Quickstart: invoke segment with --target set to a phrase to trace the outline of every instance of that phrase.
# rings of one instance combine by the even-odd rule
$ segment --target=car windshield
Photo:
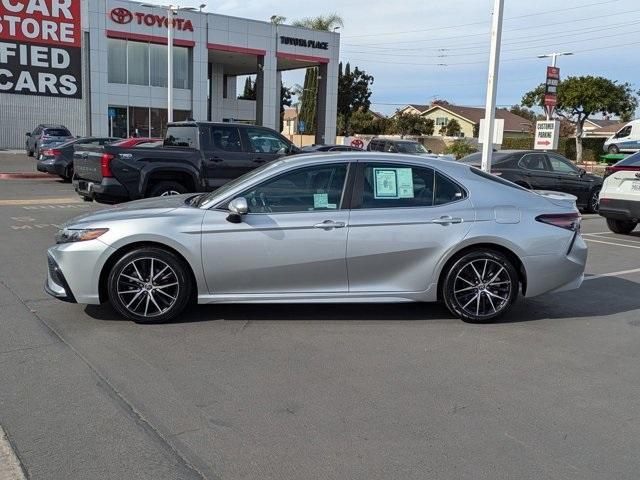
[[[427,149],[421,144],[417,142],[396,142],[396,151],[399,153],[420,154],[425,153],[429,153]]]
[[[239,185],[245,182],[249,182],[251,179],[265,171],[271,169],[280,164],[280,162],[276,161],[262,165],[262,166],[250,171],[239,177],[227,183],[215,190],[200,197],[196,206],[202,205],[211,201],[215,202],[222,198],[230,191]]]
[[[615,166],[640,166],[640,152],[637,152],[633,154],[616,163]]]
[[[69,131],[65,129],[53,128],[49,128],[44,131],[45,135],[52,136],[61,136],[59,137],[67,136],[71,136],[70,132]]]

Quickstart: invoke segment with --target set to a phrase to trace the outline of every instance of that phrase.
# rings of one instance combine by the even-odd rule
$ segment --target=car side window
[[[339,209],[345,184],[347,169],[347,163],[325,164],[296,169],[269,180],[239,195],[245,197],[249,206],[249,213],[282,213],[333,210]]]
[[[632,127],[630,125],[625,127],[618,132],[616,133],[615,138],[621,138],[629,136],[631,133],[631,131]]]
[[[250,147],[250,151],[257,153],[278,154],[286,154],[289,150],[289,145],[278,136],[266,130],[247,128],[247,135],[249,139]]]
[[[462,187],[436,170],[435,181],[434,205],[443,205],[463,199],[466,195],[466,194]]]
[[[227,152],[243,152],[239,130],[237,127],[225,126],[212,126],[209,130],[209,138],[204,138],[207,149],[220,150]]]
[[[578,171],[576,167],[567,160],[566,160],[561,157],[549,154],[551,155],[548,155],[552,170],[557,173],[572,174],[577,174]]]
[[[386,208],[432,206],[434,202],[435,173],[432,168],[400,164],[369,163],[365,165],[363,170],[361,208]]]
[[[519,165],[524,168],[530,170],[543,171],[547,171],[546,160],[545,155],[541,153],[531,153],[523,156],[519,162]]]

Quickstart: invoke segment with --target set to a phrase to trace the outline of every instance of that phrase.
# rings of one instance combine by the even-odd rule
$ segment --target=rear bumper
[[[111,177],[103,178],[100,183],[76,177],[74,177],[73,182],[74,190],[81,196],[88,200],[94,200],[103,203],[116,203],[129,200],[129,194],[125,187],[116,179]]]
[[[582,237],[578,234],[570,245],[569,251],[563,254],[530,256],[522,258],[527,277],[527,286],[526,297],[531,297],[550,292],[556,292],[575,289],[579,288],[583,281],[588,249],[586,244]]]
[[[601,198],[599,205],[599,214],[604,217],[619,220],[633,221],[638,222],[640,219],[640,201],[625,200],[605,198]]]
[[[55,169],[54,160],[53,158],[49,158],[51,159],[46,159],[41,161],[39,160],[36,167],[38,171],[48,173],[56,173]]]

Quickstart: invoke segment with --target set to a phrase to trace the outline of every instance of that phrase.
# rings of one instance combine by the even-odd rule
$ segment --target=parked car
[[[376,137],[371,140],[367,146],[367,151],[375,151],[393,153],[402,153],[416,155],[425,155],[432,154],[431,150],[429,150],[420,143],[412,140],[405,140],[385,139]]]
[[[605,141],[603,147],[604,151],[612,154],[616,154],[620,152],[636,152],[640,150],[640,120],[632,120]]]
[[[598,197],[602,184],[602,178],[597,175],[587,173],[584,169],[579,168],[570,160],[556,153],[532,150],[522,151],[501,151],[493,153],[491,173],[528,189],[556,191],[570,194],[576,197],[577,206],[590,213],[598,212]],[[482,154],[478,152],[464,157],[460,161],[469,165],[480,167]]]
[[[604,184],[600,193],[600,207],[599,214],[606,218],[607,224],[611,231],[621,234],[629,234],[635,229],[640,221],[640,151],[606,168]]]
[[[26,151],[28,156],[39,156],[42,150],[46,148],[53,148],[74,138],[66,127],[62,125],[46,124],[40,124],[31,132],[26,133],[27,138],[25,144]]]
[[[303,302],[372,302],[443,301],[455,316],[472,321],[490,321],[507,312],[520,293],[527,297],[580,287],[588,250],[579,232],[580,216],[570,195],[555,193],[538,194],[464,164],[413,156],[346,152],[299,156],[271,162],[211,192],[140,200],[79,217],[67,223],[57,234],[57,244],[48,250],[47,292],[62,300],[92,305],[109,300],[120,315],[139,322],[162,322],[176,318],[193,297],[200,303]],[[171,131],[172,136],[186,140],[188,132]]]
[[[55,147],[44,149],[39,157],[37,166],[37,170],[48,173],[56,174],[65,180],[71,181],[73,174],[73,161],[74,147],[78,145],[91,146],[100,146],[120,140],[119,138],[113,137],[87,137],[70,140]]]
[[[131,138],[123,139],[112,144],[115,146],[125,148],[130,148],[135,147],[141,145],[155,144],[157,142],[163,142],[163,138],[155,137],[129,137]]]
[[[298,153],[299,149],[283,136],[268,128],[243,124],[219,123],[186,121],[169,123],[163,145],[155,148],[126,148],[117,144],[95,147],[76,146],[74,155],[75,175],[73,180],[74,190],[85,199],[106,203],[113,203],[148,197],[179,194],[189,192],[210,191],[259,166],[283,156]]]
[[[301,152],[304,153],[325,152],[332,151],[362,151],[362,149],[360,148],[348,145],[336,145],[332,144],[328,145],[324,144],[313,144],[301,148]]]

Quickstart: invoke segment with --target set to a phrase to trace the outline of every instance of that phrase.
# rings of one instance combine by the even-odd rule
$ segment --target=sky
[[[489,55],[492,0],[338,0],[217,0],[203,10],[215,13],[265,20],[276,14],[286,16],[288,21],[336,12],[344,19],[344,26],[339,31],[341,35],[340,58],[374,76],[372,110],[388,114],[409,103],[426,104],[437,98],[456,104],[470,106],[484,106]],[[497,99],[497,105],[505,107],[520,103],[523,93],[543,82],[548,59],[539,59],[536,55],[554,52],[575,52],[572,56],[559,57],[558,62],[562,77],[578,75],[598,75],[622,82],[630,82],[635,90],[639,90],[640,58],[640,0],[504,0],[504,16]],[[303,82],[303,71],[283,74],[283,83],[288,86]],[[198,6],[200,1],[184,0],[180,4]]]

